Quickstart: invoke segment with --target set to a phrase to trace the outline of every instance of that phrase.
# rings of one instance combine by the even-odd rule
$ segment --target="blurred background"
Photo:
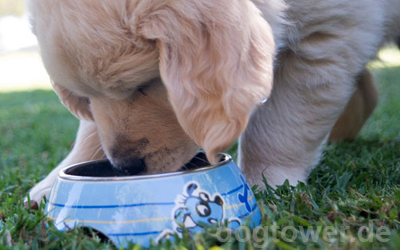
[[[19,90],[44,89],[50,89],[51,87],[49,78],[42,64],[35,36],[31,33],[28,14],[25,7],[25,0],[0,0],[0,92],[7,92]]]

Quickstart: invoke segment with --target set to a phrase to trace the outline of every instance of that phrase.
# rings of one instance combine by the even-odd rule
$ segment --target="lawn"
[[[353,142],[348,142],[327,146],[322,161],[312,172],[307,183],[294,187],[284,185],[274,191],[269,188],[259,187],[255,193],[264,214],[263,230],[254,231],[250,241],[240,242],[234,239],[225,243],[219,242],[211,235],[206,233],[174,243],[166,243],[153,249],[205,249],[215,246],[225,249],[252,249],[258,246],[267,249],[400,249],[400,97],[400,54],[395,48],[381,51],[382,62],[374,62],[370,66],[376,78],[380,94],[380,102],[378,108],[362,131],[361,135]],[[109,249],[113,247],[100,242],[100,238],[87,236],[77,229],[67,233],[60,233],[50,224],[46,227],[46,216],[40,211],[28,211],[24,209],[23,198],[34,184],[45,177],[48,172],[62,160],[71,148],[78,124],[77,120],[61,105],[56,95],[48,89],[26,91],[9,88],[0,93],[0,211],[6,219],[0,222],[0,249]],[[304,235],[304,229],[309,229],[310,236]],[[235,154],[235,148],[230,153]]]

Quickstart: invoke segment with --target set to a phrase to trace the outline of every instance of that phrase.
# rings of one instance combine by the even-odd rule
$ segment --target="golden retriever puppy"
[[[83,161],[107,157],[117,169],[128,169],[132,172],[156,173],[176,170],[193,156],[200,147],[204,149],[210,162],[214,163],[216,154],[227,149],[241,134],[239,163],[251,184],[260,184],[263,173],[271,186],[282,184],[287,178],[294,186],[299,181],[305,181],[310,170],[319,160],[322,147],[336,121],[354,92],[356,79],[386,39],[393,39],[400,34],[400,0],[377,1],[373,0],[252,0],[151,0],[102,0],[31,0],[30,5],[33,30],[38,39],[44,64],[53,82],[54,88],[62,101],[81,121],[75,146],[67,157],[50,175],[31,190],[31,199],[37,201],[48,194],[60,168]]]

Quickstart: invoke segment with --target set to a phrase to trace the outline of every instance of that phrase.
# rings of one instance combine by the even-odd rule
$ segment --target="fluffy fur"
[[[357,78],[385,40],[397,38],[400,33],[400,0],[323,0],[219,0],[156,0],[152,1],[138,0],[74,0],[68,1],[32,0],[30,4],[33,30],[38,39],[44,63],[53,82],[54,88],[62,101],[81,121],[76,143],[70,155],[43,181],[31,190],[31,198],[38,201],[47,194],[58,170],[65,166],[82,161],[107,156],[116,168],[133,168],[129,164],[133,158],[141,158],[146,164],[148,173],[173,171],[190,159],[200,147],[204,148],[209,160],[214,163],[216,152],[225,151],[241,133],[239,163],[251,184],[260,184],[263,173],[271,185],[280,185],[286,178],[293,184],[305,180],[311,168],[318,162],[322,147],[335,123],[353,94]],[[260,101],[270,96],[268,102],[261,105]],[[97,151],[97,144],[103,147]]]

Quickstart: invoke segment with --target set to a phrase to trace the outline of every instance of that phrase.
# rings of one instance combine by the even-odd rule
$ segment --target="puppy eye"
[[[142,95],[147,96],[146,92],[146,88],[147,89],[154,84],[158,82],[160,82],[159,78],[154,78],[144,83],[136,88],[136,91]]]
[[[83,97],[83,98],[87,105],[90,105],[91,103],[90,99],[86,97]]]
[[[141,95],[146,96],[147,96],[147,95],[144,90],[145,87],[143,86],[141,86],[137,88],[137,93],[138,91]]]

